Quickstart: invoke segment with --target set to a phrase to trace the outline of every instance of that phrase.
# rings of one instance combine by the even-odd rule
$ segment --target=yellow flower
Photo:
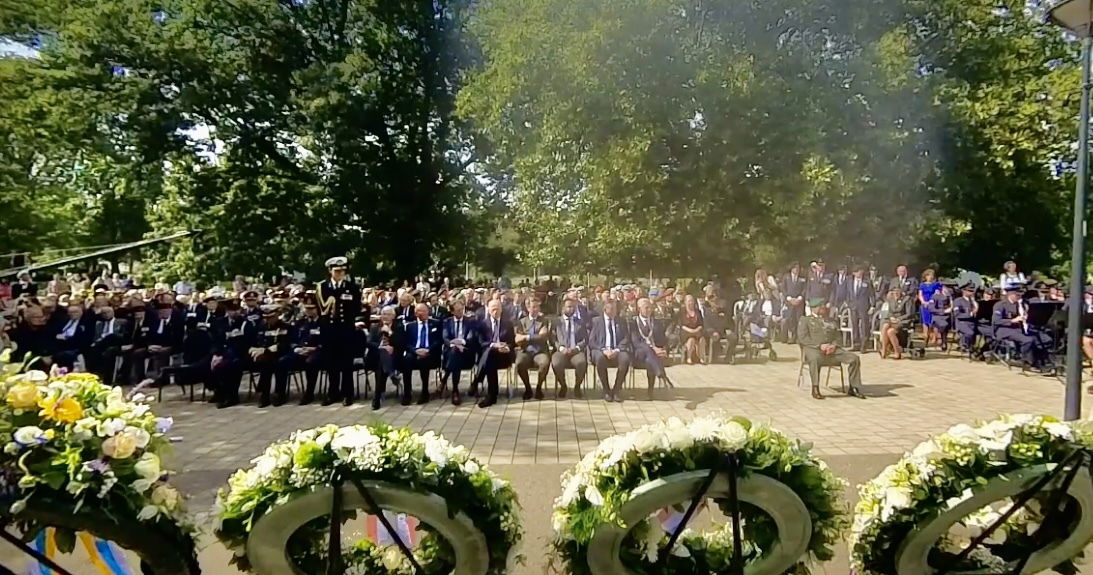
[[[28,382],[13,385],[8,391],[6,398],[7,403],[17,409],[32,409],[38,404],[39,398],[39,390],[38,385]]]
[[[132,435],[123,431],[104,441],[102,446],[103,452],[106,456],[116,459],[125,459],[131,456],[137,448],[137,439]]]
[[[83,408],[77,400],[68,397],[60,398],[45,397],[39,400],[38,404],[41,409],[39,415],[46,418],[62,423],[73,423],[83,418]]]

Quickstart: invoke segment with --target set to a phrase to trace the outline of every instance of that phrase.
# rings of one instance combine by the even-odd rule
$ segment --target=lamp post
[[[1064,414],[1066,420],[1080,419],[1081,411],[1082,348],[1081,343],[1083,306],[1082,306],[1085,277],[1085,232],[1086,190],[1088,177],[1090,100],[1091,85],[1090,72],[1093,14],[1093,0],[1063,0],[1053,3],[1048,10],[1048,20],[1075,33],[1081,40],[1082,99],[1080,104],[1079,141],[1076,190],[1074,200],[1070,302],[1068,317],[1066,369],[1065,409]]]

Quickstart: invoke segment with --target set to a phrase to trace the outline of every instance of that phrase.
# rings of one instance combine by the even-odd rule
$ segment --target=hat
[[[1024,289],[1024,285],[1015,284],[1005,287],[1004,291],[1007,293],[1021,293]]]
[[[827,300],[821,297],[822,298],[813,298],[807,301],[810,308],[814,308],[822,306],[826,304]]]
[[[1093,294],[1093,285],[1086,285],[1084,289],[1084,293],[1087,294]]]
[[[172,309],[173,305],[169,303],[160,301],[155,304],[155,309],[160,310],[168,309]]]
[[[259,297],[259,293],[257,291],[253,290],[249,290],[242,293],[241,296],[243,299],[252,298],[257,298]]]
[[[971,282],[967,282],[960,286],[961,291],[972,291],[974,292],[976,288],[974,284]]]
[[[235,299],[228,299],[223,302],[224,310],[231,311],[238,311],[240,308],[239,300]]]
[[[313,294],[305,294],[301,299],[301,303],[306,307],[313,307],[317,306],[317,300]]]
[[[217,286],[210,289],[206,297],[210,297],[220,299],[224,299],[226,296],[225,290],[221,287]]]
[[[348,264],[348,259],[343,256],[335,256],[337,257],[332,257],[326,260],[325,264],[327,268],[333,268],[346,267]]]
[[[267,316],[275,315],[282,310],[282,306],[274,304],[266,304],[261,306],[262,315]]]
[[[208,293],[200,300],[204,303],[211,301],[219,301],[220,297],[212,291]]]
[[[1059,286],[1059,282],[1055,279],[1047,278],[1048,279],[1044,279],[1041,283],[1046,287],[1055,287]]]
[[[940,280],[941,285],[947,287],[956,287],[958,284],[956,280],[945,278]]]

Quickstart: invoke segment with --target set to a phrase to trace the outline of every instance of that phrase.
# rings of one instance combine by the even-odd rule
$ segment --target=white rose
[[[965,444],[978,442],[980,438],[979,434],[970,426],[966,424],[959,424],[949,429],[946,433],[953,441]]]
[[[738,450],[743,448],[747,442],[748,437],[748,433],[746,429],[738,423],[734,422],[727,422],[718,430],[717,435],[724,447],[730,450]]]
[[[179,506],[180,496],[177,490],[170,486],[163,484],[155,488],[150,498],[152,503],[171,512]]]
[[[603,496],[594,485],[589,485],[585,487],[584,496],[593,506],[602,506],[604,502]]]
[[[885,505],[894,509],[903,509],[909,507],[912,502],[912,493],[910,489],[905,487],[887,487],[884,492]]]
[[[431,461],[442,467],[448,463],[448,454],[446,446],[436,441],[429,441],[425,443],[425,456]]]
[[[920,458],[924,460],[928,460],[943,455],[944,453],[939,444],[935,440],[931,439],[918,444],[911,453],[912,457]]]
[[[135,465],[134,469],[141,478],[148,479],[158,479],[162,474],[159,456],[152,453],[144,453]]]
[[[480,470],[479,464],[475,461],[471,460],[467,460],[462,466],[463,471],[468,474],[477,474]]]

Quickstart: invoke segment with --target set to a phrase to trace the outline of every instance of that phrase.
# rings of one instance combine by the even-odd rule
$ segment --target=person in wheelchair
[[[896,360],[902,359],[903,348],[907,345],[911,328],[915,319],[914,300],[912,295],[904,294],[900,286],[894,283],[889,289],[885,300],[879,307],[877,313],[880,329],[880,350],[882,359],[886,359],[891,352]]]
[[[757,292],[750,292],[742,308],[743,321],[741,329],[748,345],[747,353],[750,357],[754,347],[758,345],[759,351],[768,350],[770,361],[775,361],[777,356],[771,342],[773,334],[779,333],[776,328],[777,324],[774,318],[774,300],[767,298],[762,298]]]
[[[812,389],[812,398],[819,400],[825,399],[819,389],[820,367],[841,364],[846,364],[849,388],[848,395],[862,399],[866,399],[861,390],[861,367],[860,356],[840,347],[835,343],[839,336],[835,324],[829,321],[829,304],[825,298],[814,298],[809,301],[810,314],[800,319],[798,326],[798,343],[801,347],[802,361],[808,367]]]

